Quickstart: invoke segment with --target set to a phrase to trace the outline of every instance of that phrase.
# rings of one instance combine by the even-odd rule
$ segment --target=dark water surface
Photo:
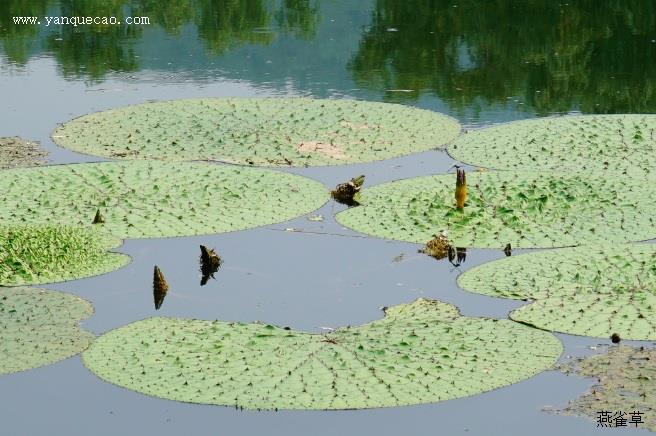
[[[650,113],[656,110],[656,2],[619,0],[557,2],[553,1],[283,0],[169,0],[1,0],[0,5],[0,137],[17,135],[42,142],[54,163],[101,160],[57,148],[48,137],[58,124],[82,114],[145,101],[194,97],[298,95],[397,102],[448,113],[470,128],[523,118],[568,113]],[[310,221],[307,217],[248,231],[198,237],[127,241],[119,250],[134,258],[126,268],[102,276],[48,286],[92,300],[96,312],[83,326],[97,334],[154,315],[245,321],[259,320],[315,333],[329,327],[360,324],[383,316],[380,307],[409,302],[419,297],[435,298],[457,305],[464,315],[503,318],[522,303],[463,292],[454,281],[463,270],[504,255],[497,250],[469,250],[466,263],[458,267],[417,254],[418,245],[364,237],[338,225],[332,216],[343,207],[330,202],[314,214],[322,214],[324,221]],[[593,421],[544,413],[543,407],[561,407],[585,391],[592,381],[548,371],[524,382],[473,397],[420,406],[343,412],[240,412],[230,408],[187,404],[144,396],[100,381],[75,357],[47,367],[0,377],[0,435],[217,435],[335,435],[461,434],[482,435],[573,435],[602,434]],[[290,170],[332,186],[362,172],[368,185],[408,177],[446,172],[454,161],[442,152],[433,151],[371,164]],[[12,16],[149,16],[149,26],[47,26],[13,25]],[[215,248],[226,261],[214,280],[200,288],[198,268],[199,243]],[[161,267],[171,287],[162,308],[155,313],[152,298],[152,265]],[[583,356],[605,340],[561,335],[566,355]],[[624,429],[634,435],[645,431]]]

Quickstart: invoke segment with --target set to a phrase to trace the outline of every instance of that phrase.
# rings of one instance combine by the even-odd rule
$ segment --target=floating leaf
[[[53,140],[62,146],[83,153],[123,159],[218,160],[235,163],[264,166],[308,166],[341,164],[379,160],[437,148],[452,140],[459,134],[460,126],[456,120],[435,112],[394,104],[348,100],[328,100],[301,98],[250,98],[238,99],[209,99],[181,100],[142,104],[87,115],[68,122],[54,132]]]
[[[74,355],[87,348],[93,339],[93,335],[80,329],[78,322],[90,316],[93,312],[92,306],[86,301],[72,295],[43,289],[20,287],[0,288],[0,375],[34,368],[54,363]]]
[[[217,233],[244,229],[287,220],[307,213],[320,207],[328,198],[326,189],[319,183],[300,176],[259,169],[244,168],[204,163],[174,163],[143,161],[65,165],[39,168],[10,170],[0,172],[0,221],[4,224],[69,224],[89,227],[98,208],[102,207],[104,224],[97,226],[120,238],[165,237]]]
[[[488,172],[468,174],[468,205],[463,211],[456,209],[453,198],[453,175],[442,175],[401,180],[372,187],[362,191],[361,206],[338,213],[337,221],[355,230],[380,237],[424,244],[436,232],[447,229],[452,245],[462,247],[502,248],[509,243],[515,248],[559,247],[598,242],[621,242],[645,240],[656,237],[656,223],[651,213],[656,209],[656,183],[636,183],[628,177],[615,174],[601,177],[578,173]]]
[[[237,406],[255,409],[350,409],[395,406],[432,402],[471,395],[520,381],[550,367],[561,353],[561,343],[551,334],[508,321],[463,317],[449,304],[421,299],[412,303],[387,309],[385,318],[355,328],[347,327],[324,334],[310,334],[258,323],[249,324],[163,318],[152,318],[137,322],[107,333],[98,339],[83,357],[84,364],[100,377],[112,383],[153,396],[182,401]]]
[[[628,428],[643,428],[656,431],[656,390],[653,385],[656,378],[656,350],[623,346],[609,346],[606,353],[577,359],[561,366],[561,370],[566,373],[574,373],[583,377],[593,377],[598,380],[588,393],[569,403],[567,407],[558,412],[563,414],[585,416],[599,422],[600,412],[608,412],[609,427],[614,427],[616,423],[615,418],[626,419],[625,423]]]
[[[62,226],[0,226],[0,286],[9,286],[50,283],[76,279],[105,273],[120,268],[128,263],[131,258],[122,254],[106,252],[110,249],[119,246],[121,241],[115,238],[99,232],[94,229]]]
[[[40,148],[39,144],[35,142],[25,140],[18,137],[0,137],[0,169],[4,169],[22,167],[29,167],[43,164],[48,153],[44,150]]]
[[[467,290],[492,296],[536,301],[511,313],[511,318],[544,329],[574,334],[609,338],[613,333],[624,339],[656,339],[656,254],[656,244],[586,246],[521,255],[485,264],[468,271],[458,278],[459,285]]]
[[[520,121],[499,125],[474,131],[461,136],[449,147],[449,152],[454,158],[472,165],[498,169],[527,170],[543,171],[548,170],[587,172],[598,175],[626,172],[638,175],[654,174],[656,166],[656,154],[654,146],[656,115],[619,115],[570,116]]]

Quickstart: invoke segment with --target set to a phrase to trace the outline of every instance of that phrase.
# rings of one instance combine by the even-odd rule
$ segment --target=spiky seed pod
[[[457,170],[456,187],[455,191],[456,207],[459,210],[463,210],[467,196],[467,188],[466,177],[464,169],[458,168]]]
[[[200,285],[203,286],[208,282],[209,278],[214,278],[214,273],[217,272],[222,263],[222,259],[217,255],[214,249],[210,249],[203,245],[200,245],[201,254],[200,259],[200,268],[202,275],[202,277]]]
[[[619,335],[620,334],[614,333],[611,336],[611,340],[613,344],[615,344],[619,343],[621,339]]]
[[[162,305],[168,291],[168,285],[160,269],[156,265],[154,268],[153,287],[154,301],[156,310],[158,310]]]
[[[105,221],[99,209],[98,208],[94,218],[92,222],[92,224],[103,224]]]
[[[434,235],[434,238],[427,242],[424,248],[418,251],[426,254],[439,260],[444,258],[448,256],[451,260],[451,257],[456,258],[456,254],[449,242],[446,231],[442,231],[439,235]]]
[[[349,181],[344,183],[338,184],[335,189],[331,191],[331,196],[337,201],[344,204],[351,206],[359,204],[355,197],[360,191],[365,179],[365,175],[360,175],[360,176],[353,178]]]

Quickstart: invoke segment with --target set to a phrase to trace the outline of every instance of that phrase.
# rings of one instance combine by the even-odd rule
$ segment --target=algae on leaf
[[[25,140],[18,137],[0,137],[0,169],[4,169],[35,166],[43,164],[47,155],[46,151],[40,148],[39,144],[35,142]]]
[[[632,114],[617,115],[569,116],[518,121],[473,131],[461,136],[449,146],[449,152],[454,158],[472,165],[497,169],[534,170],[583,171],[599,175],[626,172],[638,176],[653,175],[656,164],[656,115]]]
[[[450,304],[420,299],[415,302],[386,309],[385,318],[357,327],[346,327],[327,334],[309,334],[259,323],[251,324],[165,318],[149,318],[109,332],[98,338],[82,358],[88,368],[106,381],[153,396],[182,401],[243,407],[253,409],[355,409],[428,403],[471,395],[508,385],[535,375],[553,365],[562,351],[561,344],[552,334],[505,320],[462,317]]]
[[[511,318],[543,329],[586,336],[607,337],[617,333],[621,339],[656,340],[656,244],[619,244],[613,245],[585,246],[520,255],[481,265],[466,272],[458,278],[458,283],[463,289],[496,297],[530,300],[535,301],[510,313]]]
[[[607,411],[621,419],[625,419],[626,426],[630,428],[644,428],[656,432],[656,390],[654,386],[656,378],[656,350],[623,346],[609,346],[606,353],[577,359],[561,366],[561,370],[566,373],[572,373],[585,377],[595,377],[597,381],[591,391],[571,402],[563,409],[557,412],[568,415],[582,415],[598,421],[600,411]],[[615,426],[616,421],[613,419],[608,426]]]
[[[62,146],[79,152],[108,157],[128,159],[211,160],[262,166],[309,166],[343,164],[380,160],[441,147],[457,137],[461,128],[455,119],[435,112],[399,105],[341,99],[335,100],[300,98],[215,98],[169,101],[141,104],[87,115],[67,122],[53,133],[53,140]]]
[[[18,225],[16,226],[0,226],[0,286],[30,285],[66,281],[105,273],[125,266],[131,260],[127,255],[107,252],[108,249],[119,246],[121,241],[104,233],[89,228],[61,226],[36,226]]]
[[[51,364],[77,354],[88,347],[93,338],[91,333],[81,330],[78,323],[92,314],[93,309],[90,303],[77,297],[63,293],[42,289],[22,287],[0,288],[0,374],[16,372]]]
[[[656,223],[651,215],[656,208],[656,183],[636,183],[628,177],[617,174],[598,176],[575,173],[486,172],[469,174],[467,182],[468,195],[465,210],[458,210],[453,202],[453,175],[441,175],[401,180],[364,189],[361,193],[360,206],[336,214],[340,223],[357,231],[380,237],[425,244],[436,232],[447,231],[452,245],[460,247],[502,248],[510,244],[515,248],[546,248],[578,245],[586,243],[638,241],[656,237]]]
[[[4,224],[70,224],[97,228],[121,238],[166,237],[216,233],[245,229],[287,220],[311,212],[328,200],[328,191],[319,183],[300,176],[267,170],[202,163],[174,163],[147,161],[64,165],[29,169],[19,169],[0,172],[0,221]],[[103,223],[94,219],[100,211]]]

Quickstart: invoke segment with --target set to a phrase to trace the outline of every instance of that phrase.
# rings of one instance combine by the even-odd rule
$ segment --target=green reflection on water
[[[593,0],[571,1],[567,4],[544,0],[505,1],[501,0],[413,1],[377,0],[371,28],[364,33],[359,50],[349,66],[359,86],[377,89],[408,89],[408,93],[388,93],[389,100],[415,100],[423,93],[435,94],[456,108],[472,106],[479,98],[488,103],[503,102],[510,96],[517,96],[538,115],[577,109],[586,112],[652,112],[656,107],[656,31],[656,3],[652,1],[632,0]]]
[[[463,0],[455,1],[405,0],[350,1],[334,0],[3,0],[0,4],[0,53],[12,64],[23,66],[33,57],[46,55],[55,59],[64,78],[104,81],[108,73],[150,71],[187,73],[188,81],[221,77],[244,79],[254,84],[267,83],[281,88],[292,82],[297,90],[319,96],[346,94],[362,98],[392,101],[423,105],[438,109],[443,108],[455,115],[501,109],[514,114],[514,118],[578,110],[585,113],[655,112],[656,106],[656,3],[651,0],[574,0],[566,4],[548,0]],[[150,26],[34,26],[13,24],[12,16],[149,16]]]

